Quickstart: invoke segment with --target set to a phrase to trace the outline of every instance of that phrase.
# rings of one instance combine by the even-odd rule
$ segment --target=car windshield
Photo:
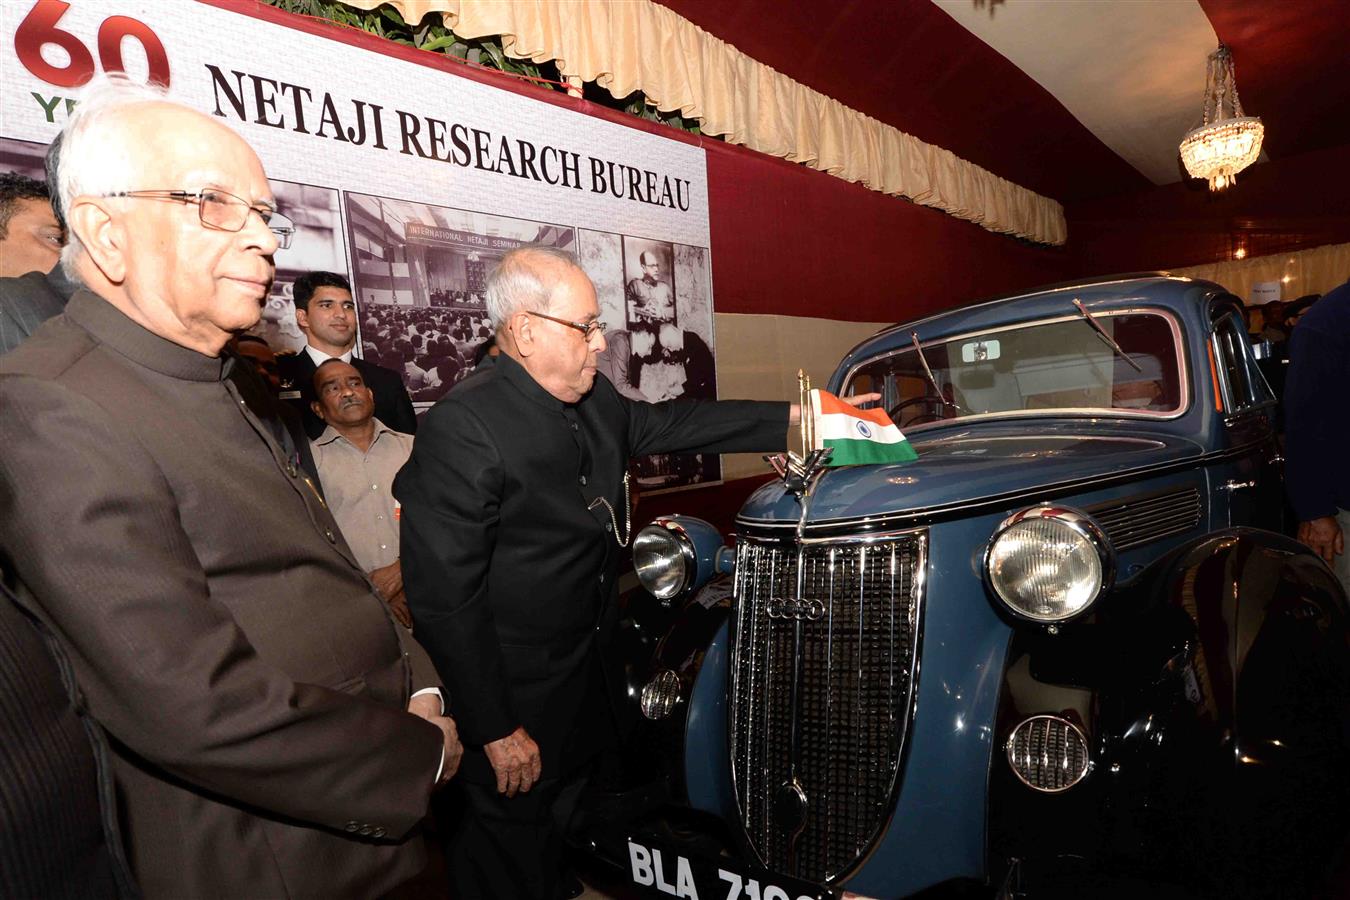
[[[860,365],[848,376],[843,393],[881,392],[881,405],[901,429],[947,420],[980,416],[1081,413],[1108,413],[1112,415],[1169,416],[1183,411],[1186,401],[1183,373],[1177,355],[1181,334],[1174,320],[1162,312],[1093,312],[1091,323],[1082,314],[927,342],[919,330],[920,353],[912,345]]]

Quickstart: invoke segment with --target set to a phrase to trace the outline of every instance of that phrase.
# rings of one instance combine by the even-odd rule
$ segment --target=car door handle
[[[1229,480],[1218,489],[1233,492],[1243,489],[1256,487],[1257,483],[1255,480],[1243,481],[1242,482]]]

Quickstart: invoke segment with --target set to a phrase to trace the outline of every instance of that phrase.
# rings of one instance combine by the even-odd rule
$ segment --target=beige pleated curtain
[[[500,35],[507,54],[539,62],[554,60],[563,76],[597,83],[619,98],[639,90],[661,110],[700,120],[702,131],[767,154],[798,162],[877,191],[933,207],[993,231],[1044,244],[1063,245],[1067,232],[1061,204],[999,177],[978,166],[850,108],[779,73],[711,35],[669,9],[647,0],[388,0],[408,22],[416,24],[428,14],[440,13],[446,26],[465,39]],[[384,0],[342,0],[355,8],[372,9]]]
[[[1333,244],[1299,251],[1169,270],[1170,274],[1187,276],[1212,281],[1221,285],[1246,302],[1251,302],[1254,284],[1275,282],[1281,284],[1281,299],[1288,301],[1311,294],[1322,294],[1350,280],[1350,244]]]

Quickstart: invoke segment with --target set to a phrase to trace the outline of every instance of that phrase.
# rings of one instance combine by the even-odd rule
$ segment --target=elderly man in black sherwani
[[[631,456],[655,453],[781,450],[797,410],[783,402],[685,401],[651,404],[625,399],[595,368],[605,344],[594,287],[569,254],[526,247],[507,254],[489,278],[487,302],[502,352],[496,363],[462,382],[426,415],[410,460],[393,487],[402,506],[401,543],[406,592],[418,636],[443,675],[467,750],[461,770],[464,819],[449,837],[449,866],[457,897],[553,898],[559,895],[562,811],[574,802],[589,763],[615,734],[600,655],[617,622],[618,530],[625,530],[624,474]]]

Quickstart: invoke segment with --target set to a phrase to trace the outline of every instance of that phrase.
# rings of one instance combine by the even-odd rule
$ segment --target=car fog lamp
[[[1024,511],[1004,523],[991,542],[986,555],[986,575],[991,588],[1015,615],[1035,621],[1052,623],[1075,617],[1088,608],[1110,580],[1112,569],[1109,546],[1098,528],[1086,516],[1067,510],[1042,507]]]
[[[640,705],[643,715],[650,720],[657,721],[667,718],[673,711],[680,699],[680,683],[675,671],[663,670],[655,675],[642,689],[640,697]]]
[[[642,529],[633,541],[633,558],[636,575],[643,588],[660,600],[669,600],[675,598],[685,590],[693,573],[696,563],[692,546],[682,534],[661,524],[652,524]]]
[[[1052,715],[1037,715],[1024,720],[1013,731],[1007,742],[1006,749],[1008,761],[1015,775],[1030,788],[1047,793],[1058,793],[1073,787],[1085,777],[1091,767],[1088,741],[1082,730],[1067,719]]]

